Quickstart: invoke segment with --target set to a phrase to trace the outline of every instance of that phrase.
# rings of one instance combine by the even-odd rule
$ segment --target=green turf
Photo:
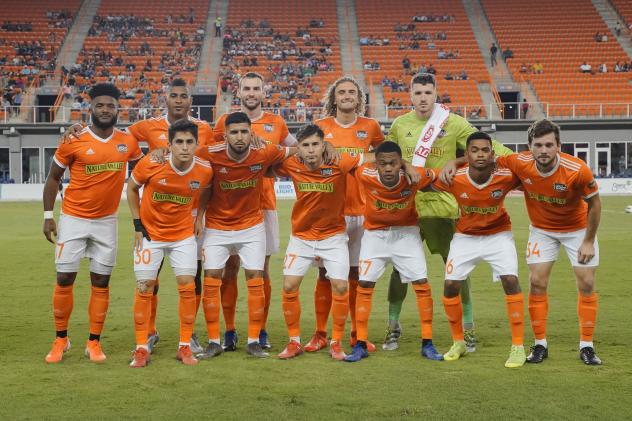
[[[169,268],[162,275],[158,321],[161,339],[149,368],[131,371],[127,365],[134,342],[132,308],[134,285],[131,254],[132,226],[125,202],[121,208],[119,260],[112,277],[110,309],[101,343],[108,357],[106,364],[93,365],[82,354],[87,332],[87,300],[89,289],[85,264],[75,286],[75,305],[69,332],[74,347],[61,364],[49,366],[43,362],[54,335],[51,306],[51,296],[54,283],[53,247],[41,235],[41,203],[0,203],[0,287],[0,419],[33,418],[191,418],[204,417],[281,419],[344,418],[431,418],[612,419],[628,417],[632,407],[632,362],[625,345],[630,343],[630,313],[632,309],[630,243],[632,236],[632,215],[623,214],[624,206],[632,203],[631,197],[603,197],[604,208],[599,236],[602,263],[598,273],[597,289],[601,295],[595,346],[604,363],[603,367],[586,367],[577,356],[578,328],[576,312],[576,290],[568,261],[564,255],[554,269],[550,290],[549,340],[550,358],[543,364],[509,371],[502,366],[509,353],[510,340],[501,285],[492,283],[489,267],[477,268],[472,280],[475,317],[480,345],[475,353],[453,363],[428,361],[419,357],[419,326],[413,295],[410,291],[402,317],[404,335],[398,352],[379,351],[367,359],[353,365],[332,361],[325,352],[303,356],[291,361],[248,359],[243,348],[194,367],[185,367],[174,361],[177,343],[177,291]],[[451,345],[448,326],[441,304],[443,269],[439,257],[428,258],[435,305],[435,344],[442,353]],[[280,306],[280,255],[271,261],[274,289],[268,330],[276,353],[280,351],[287,338]],[[527,235],[527,221],[522,198],[507,199],[519,251],[521,283],[526,292],[527,271],[522,257]],[[386,276],[377,284],[370,324],[370,339],[379,345],[383,336],[386,314]],[[302,291],[304,342],[312,331],[314,271],[307,276]],[[246,334],[245,287],[241,280],[238,308],[238,332]],[[290,202],[279,201],[283,248],[287,244]],[[204,338],[203,315],[199,313],[196,331]],[[532,333],[526,322],[526,342],[531,343]]]

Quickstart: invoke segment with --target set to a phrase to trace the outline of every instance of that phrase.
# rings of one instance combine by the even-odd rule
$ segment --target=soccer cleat
[[[193,333],[190,340],[190,346],[192,353],[196,355],[200,353],[204,352],[204,348],[201,345],[195,333]]]
[[[156,344],[159,342],[160,338],[158,331],[154,331],[153,333],[149,334],[147,344],[147,348],[148,346],[149,353],[153,353],[153,350]]]
[[[361,343],[359,342],[354,345],[352,349],[352,353],[344,357],[344,361],[349,362],[355,362],[359,361],[364,358],[366,358],[369,356],[367,348]]]
[[[331,341],[329,348],[329,352],[331,357],[337,361],[341,361],[345,359],[346,355],[344,351],[342,349],[341,345],[339,341]]]
[[[444,360],[444,358],[442,354],[438,353],[438,352],[435,348],[432,342],[431,341],[421,346],[421,355],[426,358],[432,360],[436,361],[440,361]]]
[[[230,330],[225,332],[224,337],[224,342],[222,346],[224,351],[227,352],[231,352],[236,351],[237,347],[238,340],[238,336],[236,330]]]
[[[252,356],[254,357],[261,358],[265,358],[269,357],[269,353],[265,352],[259,342],[252,342],[247,345],[247,353]]]
[[[195,365],[199,362],[193,355],[189,345],[181,345],[178,350],[176,357],[177,360],[182,362],[185,365]]]
[[[466,345],[464,341],[455,341],[449,351],[443,355],[445,361],[455,361],[466,354],[467,350]]]
[[[307,352],[316,352],[326,347],[327,345],[326,333],[322,332],[316,331],[308,343],[305,345],[304,350]]]
[[[210,359],[220,355],[225,351],[222,347],[222,346],[217,343],[213,342],[209,342],[206,348],[203,352],[196,354],[197,359]]]
[[[383,350],[392,351],[398,349],[399,345],[398,341],[401,335],[401,326],[398,321],[397,324],[393,329],[390,325],[387,328],[386,336],[384,342],[382,346]]]
[[[132,368],[139,368],[146,367],[151,359],[150,355],[147,349],[143,348],[139,348],[132,352],[132,360],[129,365]]]
[[[62,362],[63,354],[69,350],[70,350],[71,346],[70,340],[66,337],[67,338],[61,338],[57,337],[55,340],[49,353],[46,355],[45,360],[48,363],[57,363]]]
[[[303,349],[300,343],[294,341],[290,341],[282,352],[278,354],[278,358],[283,359],[288,359],[293,358],[303,353]]]
[[[86,344],[85,353],[85,357],[89,357],[90,361],[98,363],[105,361],[106,357],[101,348],[99,340],[88,340]]]
[[[602,365],[602,361],[596,354],[593,347],[585,347],[580,350],[579,357],[586,365]]]
[[[505,367],[510,368],[516,368],[521,367],[525,364],[526,360],[526,356],[525,351],[523,345],[512,345],[509,357],[505,363]]]
[[[350,346],[353,348],[357,343],[357,333],[353,330],[350,334]],[[368,341],[365,341],[367,349],[367,351],[371,353],[376,351],[376,346],[371,342],[367,340]]]
[[[269,349],[272,347],[269,341],[267,332],[264,328],[260,331],[259,338],[259,343],[263,349]]]
[[[529,355],[526,359],[526,363],[540,363],[548,357],[548,348],[538,344],[531,347],[530,350],[531,351]]]
[[[464,330],[464,340],[466,345],[466,349],[468,353],[475,352],[476,348],[476,337],[474,329],[472,328],[473,329],[468,329]]]

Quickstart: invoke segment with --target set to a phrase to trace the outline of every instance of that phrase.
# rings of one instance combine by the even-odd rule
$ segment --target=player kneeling
[[[506,305],[511,329],[512,345],[509,359],[505,362],[506,367],[512,368],[524,365],[526,357],[523,345],[524,327],[524,301],[517,277],[518,269],[517,256],[511,228],[511,221],[503,205],[506,194],[521,184],[518,178],[507,169],[495,167],[491,138],[484,132],[475,132],[467,138],[465,155],[468,165],[458,170],[450,186],[438,180],[432,185],[436,190],[447,191],[454,195],[459,206],[461,216],[457,223],[457,231],[452,239],[445,271],[444,302],[445,311],[450,324],[454,344],[444,356],[445,361],[455,361],[466,353],[462,320],[463,309],[459,295],[462,283],[474,269],[478,262],[484,261],[490,264],[496,279],[500,278],[505,292]]]
[[[364,224],[365,232],[361,242],[359,273],[359,286],[357,290],[356,303],[357,344],[353,347],[353,351],[344,361],[354,362],[367,357],[368,321],[370,314],[375,283],[384,272],[387,263],[391,262],[400,275],[402,282],[411,282],[415,291],[421,326],[421,336],[422,340],[421,355],[432,360],[443,360],[443,356],[437,352],[432,343],[433,300],[427,277],[427,268],[421,238],[417,224],[418,216],[414,202],[417,191],[429,185],[434,179],[433,171],[418,168],[421,177],[418,183],[408,183],[403,167],[402,153],[399,146],[393,142],[384,142],[378,146],[375,154],[376,166],[363,166],[358,172],[357,177],[366,198],[366,205],[364,213]]]
[[[134,368],[146,366],[150,359],[148,344],[149,322],[154,284],[164,256],[168,256],[178,284],[180,327],[180,341],[176,358],[186,365],[195,365],[198,361],[191,352],[190,344],[195,318],[196,308],[195,285],[194,280],[197,267],[197,247],[195,235],[201,232],[201,216],[198,224],[192,219],[194,199],[202,192],[201,205],[208,201],[213,173],[209,163],[194,156],[198,141],[198,129],[194,122],[179,120],[168,128],[170,154],[164,164],[145,156],[135,168],[128,182],[127,196],[135,227],[134,252],[134,269],[137,281],[134,308],[136,346],[130,366]],[[140,187],[144,187],[142,201],[138,198]]]

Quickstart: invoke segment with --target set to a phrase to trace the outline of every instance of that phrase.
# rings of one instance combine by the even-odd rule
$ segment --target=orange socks
[[[460,296],[456,295],[458,296],[450,298],[444,296],[443,301],[445,312],[448,320],[450,324],[451,333],[454,341],[464,341],[464,334],[462,321],[463,309],[461,302]]]
[[[91,289],[91,293],[89,301],[88,310],[89,316],[90,334],[97,335],[101,334],[109,305],[109,287],[103,288],[92,286]]]
[[[598,305],[598,294],[593,292],[590,296],[585,296],[580,294],[578,297],[578,307],[577,307],[579,319],[581,341],[586,342],[592,342],[596,321]]]
[[[356,308],[356,298],[357,290],[359,286],[358,283],[358,279],[352,279],[348,279],[349,287],[349,306],[351,321],[351,332],[356,332],[357,335],[356,318],[355,310]]]
[[[271,300],[271,281],[268,274],[264,274],[263,282],[264,294],[265,298],[263,318],[261,324],[261,329],[265,329],[268,317],[270,304]]]
[[[209,340],[219,341],[220,337],[220,327],[219,323],[220,313],[220,289],[222,282],[220,279],[205,277],[203,287],[203,307],[207,328]]]
[[[151,311],[151,303],[153,294],[152,292],[140,293],[137,288],[135,295],[134,306],[134,316],[136,345],[146,346],[149,332],[148,323]]]
[[[522,292],[511,295],[505,295],[506,306],[510,327],[512,339],[512,345],[523,345],[524,337],[524,298]]]
[[[235,317],[237,298],[238,296],[237,279],[221,279],[221,302],[225,325],[225,330],[235,330]]]
[[[179,302],[180,334],[180,344],[182,345],[190,343],[192,333],[195,320],[195,286],[194,282],[192,282],[184,285],[178,284]]]
[[[247,281],[248,295],[248,337],[249,341],[258,340],[263,320],[265,309],[264,280],[261,278],[254,278]]]
[[[156,320],[158,300],[158,296],[157,294],[159,286],[158,284],[159,280],[156,278],[156,284],[152,295],[151,306],[151,311],[148,328],[150,333],[156,332]]]
[[[331,284],[329,280],[318,278],[316,282],[316,285],[314,293],[315,315],[316,321],[316,330],[320,332],[327,332],[327,322],[332,303],[332,295]]]
[[[344,334],[345,327],[347,316],[349,312],[349,294],[348,292],[343,295],[332,295],[332,340],[340,342]]]
[[[54,289],[53,300],[53,309],[55,326],[56,332],[68,330],[68,322],[73,309],[74,300],[73,297],[73,285],[63,286],[56,284]]]
[[[300,337],[300,325],[301,307],[299,297],[299,290],[292,292],[287,292],[283,291],[282,296],[282,306],[289,337]]]
[[[357,339],[360,341],[368,341],[368,320],[370,316],[372,303],[372,299],[374,288],[365,288],[358,286],[356,293],[356,311],[355,318],[356,316]]]
[[[542,340],[546,338],[546,327],[548,311],[548,297],[546,294],[540,295],[529,294],[528,303],[528,307],[530,315],[532,329],[536,340]]]
[[[433,302],[430,284],[427,282],[422,284],[413,284],[416,296],[416,301],[421,324],[421,339],[432,339],[433,306]]]

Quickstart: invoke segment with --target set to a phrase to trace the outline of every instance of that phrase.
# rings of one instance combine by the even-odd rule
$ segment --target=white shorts
[[[536,227],[530,226],[530,233],[527,245],[526,256],[527,264],[535,264],[556,261],[558,256],[560,245],[563,245],[565,249],[570,262],[573,267],[595,267],[599,265],[599,248],[597,239],[594,241],[595,255],[588,263],[582,264],[578,262],[578,250],[582,243],[585,236],[586,229],[582,229],[577,231],[561,233],[542,230]]]
[[[392,227],[388,229],[366,230],[362,238],[359,265],[359,277],[360,281],[376,282],[384,273],[387,263],[391,262],[401,276],[401,281],[405,283],[427,278],[427,267],[421,238],[418,226],[408,226],[406,227]]]
[[[349,239],[348,243],[349,255],[349,260],[350,266],[358,267],[361,245],[364,231],[364,215],[358,216],[345,216],[346,230]]]
[[[242,267],[248,270],[263,270],[265,261],[266,239],[265,225],[261,223],[243,230],[231,231],[220,230],[205,228],[205,236],[203,258],[203,267],[205,270],[210,269],[223,269],[230,255],[238,254],[240,258]]]
[[[349,256],[347,247],[348,241],[347,233],[340,233],[322,240],[304,240],[291,235],[285,255],[283,275],[294,276],[304,276],[311,265],[317,262],[323,266],[327,271],[327,277],[331,279],[342,280],[347,280],[349,272]]]
[[[81,258],[86,257],[90,259],[90,271],[96,273],[104,275],[110,275],[116,262],[117,246],[117,215],[112,215],[96,219],[87,219],[61,214],[59,220],[55,260],[57,272],[69,273],[78,272]]]
[[[468,235],[460,233],[455,233],[451,242],[449,254],[445,270],[445,279],[460,281],[466,279],[480,261],[486,261],[492,268],[494,279],[498,281],[500,276],[507,275],[518,276],[518,266],[517,255],[512,231],[504,231],[490,235]]]
[[[279,230],[278,215],[276,210],[264,210],[264,222],[266,238],[266,256],[270,256],[279,252],[280,244]]]
[[[134,270],[137,280],[156,280],[160,267],[164,257],[168,257],[175,276],[195,276],[197,269],[197,246],[195,237],[193,236],[176,242],[168,242],[150,241],[143,237],[143,246],[142,250],[133,250]]]

